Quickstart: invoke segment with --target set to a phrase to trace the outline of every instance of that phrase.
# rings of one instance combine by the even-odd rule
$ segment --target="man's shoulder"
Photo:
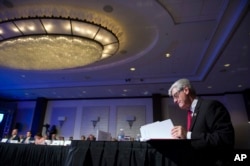
[[[220,110],[221,113],[221,111],[223,112],[227,112],[227,109],[223,103],[217,100],[211,99],[200,99],[202,100],[198,101],[199,105],[198,107],[201,109],[207,109],[211,110],[216,111]]]
[[[220,101],[212,99],[207,99],[199,98],[198,101],[197,106],[200,107],[224,107],[224,106]]]
[[[198,103],[209,104],[207,105],[214,104],[222,104],[220,101],[212,99],[210,99],[198,98]]]

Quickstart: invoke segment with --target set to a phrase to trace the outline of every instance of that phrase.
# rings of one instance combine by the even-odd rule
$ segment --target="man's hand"
[[[171,131],[172,137],[176,139],[186,139],[187,132],[185,128],[181,126],[174,126],[174,127]]]

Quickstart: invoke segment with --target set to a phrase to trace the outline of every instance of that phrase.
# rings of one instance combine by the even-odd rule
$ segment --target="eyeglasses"
[[[172,95],[174,99],[178,99],[181,91],[183,91],[183,88],[182,88],[176,92]]]

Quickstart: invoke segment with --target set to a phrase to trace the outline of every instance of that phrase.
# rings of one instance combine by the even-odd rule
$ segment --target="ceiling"
[[[119,49],[116,55],[89,65],[76,68],[60,70],[28,70],[12,69],[0,65],[0,98],[10,100],[34,100],[40,97],[51,99],[107,98],[120,97],[146,97],[156,94],[167,95],[169,86],[179,78],[188,78],[193,82],[198,94],[218,94],[236,92],[240,92],[250,88],[250,76],[249,72],[250,62],[250,16],[248,0],[198,0],[130,0],[124,1],[118,0],[27,0],[0,0],[0,19],[2,20],[39,15],[43,16],[58,16],[74,18],[90,21],[108,28],[116,34],[119,40]],[[171,57],[165,57],[168,52]],[[130,68],[136,68],[132,72]]]

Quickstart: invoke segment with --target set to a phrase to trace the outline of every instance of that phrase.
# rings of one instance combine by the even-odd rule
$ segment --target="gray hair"
[[[189,89],[191,93],[191,94],[196,95],[196,92],[189,80],[185,78],[181,78],[183,79],[180,79],[173,83],[171,87],[169,88],[168,92],[169,96],[172,96],[172,92],[173,88],[175,88],[179,91],[186,87],[189,88]]]

